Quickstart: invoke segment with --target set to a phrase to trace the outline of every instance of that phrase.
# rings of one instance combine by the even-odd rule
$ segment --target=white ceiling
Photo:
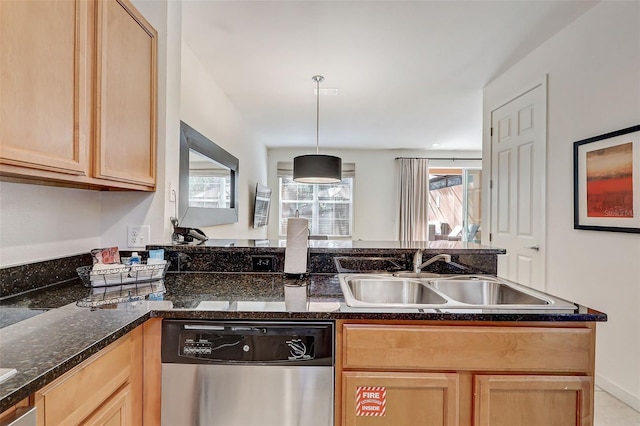
[[[316,147],[316,104],[314,74],[325,76],[321,89],[338,88],[338,96],[320,96],[320,148],[432,149],[439,150],[481,150],[482,88],[488,83],[595,4],[586,0],[420,1],[251,1],[183,0],[183,38],[207,68],[261,142],[270,147]]]

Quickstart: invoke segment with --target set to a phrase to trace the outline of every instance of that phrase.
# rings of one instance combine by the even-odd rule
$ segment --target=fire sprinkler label
[[[356,416],[385,416],[386,406],[386,387],[356,387]]]

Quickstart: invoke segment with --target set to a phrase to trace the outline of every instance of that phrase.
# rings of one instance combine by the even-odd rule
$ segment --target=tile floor
[[[640,413],[625,404],[596,386],[594,400],[594,426],[640,426]]]

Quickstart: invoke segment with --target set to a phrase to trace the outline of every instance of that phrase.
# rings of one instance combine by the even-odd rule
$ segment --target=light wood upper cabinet
[[[96,189],[131,189],[151,191],[155,189],[156,171],[156,69],[157,33],[128,0],[95,0],[15,1],[0,1],[0,169],[0,175],[28,182],[57,184]]]
[[[89,176],[88,146],[90,138],[89,116],[91,112],[91,56],[90,52],[93,5],[85,1],[0,1],[0,161],[5,164],[25,167],[25,174],[41,170],[79,176]]]
[[[97,74],[95,176],[111,180],[149,185],[155,185],[156,127],[156,32],[151,26],[127,1],[116,1],[100,1],[97,5]]]

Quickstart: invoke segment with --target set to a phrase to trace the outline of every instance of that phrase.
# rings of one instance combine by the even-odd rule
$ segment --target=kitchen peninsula
[[[606,315],[582,305],[562,310],[484,310],[366,309],[347,306],[341,289],[335,257],[353,261],[342,264],[363,266],[357,259],[377,259],[406,271],[417,248],[423,249],[426,258],[443,253],[451,254],[453,261],[476,274],[495,274],[495,261],[500,249],[455,242],[432,242],[405,248],[399,243],[313,241],[310,250],[311,274],[301,279],[289,279],[282,275],[284,248],[277,242],[265,248],[263,241],[231,241],[195,246],[151,246],[147,249],[163,248],[171,266],[163,284],[165,290],[135,301],[121,301],[93,307],[83,304],[92,294],[73,273],[76,267],[88,262],[85,255],[53,261],[43,267],[69,269],[68,279],[58,283],[42,282],[28,292],[20,291],[17,278],[13,296],[2,294],[0,311],[41,310],[39,314],[0,329],[0,367],[17,368],[18,374],[0,384],[0,412],[34,395],[125,338],[140,351],[138,365],[145,376],[144,383],[133,375],[129,379],[135,416],[158,417],[159,372],[159,330],[163,318],[205,320],[334,320],[336,333],[335,384],[335,424],[368,424],[354,410],[356,388],[379,385],[387,389],[387,421],[402,425],[402,414],[439,425],[436,419],[458,419],[459,424],[494,424],[490,417],[496,414],[546,416],[566,422],[567,416],[579,416],[579,424],[590,425],[593,417],[593,382],[595,347],[595,322],[606,321]],[[440,261],[432,265],[439,274],[461,273],[453,266]],[[17,267],[0,270],[3,282],[20,275]],[[526,400],[533,403],[535,413],[519,412],[514,407]],[[263,258],[276,272],[254,270],[264,268]],[[32,279],[39,265],[29,265],[31,272]],[[556,408],[535,411],[540,405]]]

